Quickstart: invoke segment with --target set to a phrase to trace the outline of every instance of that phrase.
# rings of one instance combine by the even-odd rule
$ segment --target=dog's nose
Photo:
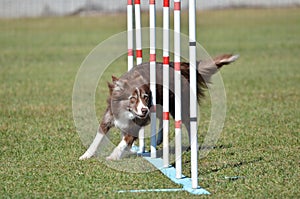
[[[143,115],[146,115],[148,112],[148,108],[142,108],[141,111]]]

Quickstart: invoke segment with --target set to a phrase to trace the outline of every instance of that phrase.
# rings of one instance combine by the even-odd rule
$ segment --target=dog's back
[[[207,87],[207,85],[210,81],[211,76],[217,72],[219,68],[230,63],[235,61],[238,57],[238,55],[225,54],[217,57],[210,61],[202,62],[197,62],[197,99],[199,103],[201,99],[204,95],[204,91]],[[189,63],[181,62],[181,92],[182,110],[182,121],[189,133],[189,105],[190,99],[189,78]],[[157,117],[162,120],[163,91],[163,63],[157,61],[156,66],[156,99],[157,107]],[[150,82],[150,63],[142,63],[123,75],[120,79],[124,79],[128,80],[131,79],[138,74],[143,78],[144,82]],[[175,102],[174,85],[174,81],[180,81],[174,79],[174,63],[170,61],[169,74],[169,105],[170,113],[174,119],[175,115]],[[138,85],[130,85],[133,87]]]

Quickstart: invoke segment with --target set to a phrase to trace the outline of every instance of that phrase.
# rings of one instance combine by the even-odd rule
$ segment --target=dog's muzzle
[[[150,110],[147,108],[142,108],[141,110],[141,114],[137,113],[136,111],[131,108],[129,108],[127,109],[137,117],[141,119],[145,119],[149,114]]]

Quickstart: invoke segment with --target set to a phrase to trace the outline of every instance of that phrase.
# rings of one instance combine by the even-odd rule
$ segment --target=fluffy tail
[[[219,68],[220,68],[224,65],[227,65],[233,62],[239,58],[239,55],[225,54],[224,54],[214,58],[213,61],[199,61],[197,69],[198,69],[198,73],[201,75],[204,80],[209,82],[210,77],[217,72]]]
[[[197,69],[198,71],[197,84],[198,82],[197,91],[198,100],[199,102],[200,98],[204,96],[204,89],[208,87],[207,86],[206,84],[210,82],[210,80],[211,76],[217,72],[223,65],[227,65],[235,61],[239,58],[239,55],[225,54],[224,54],[214,58],[212,61],[202,61],[198,62],[198,64]]]

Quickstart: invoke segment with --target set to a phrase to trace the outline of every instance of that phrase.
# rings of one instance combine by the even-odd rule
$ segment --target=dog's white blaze
[[[125,141],[124,136],[122,140],[118,145],[110,155],[110,156],[107,157],[108,160],[119,160],[122,156],[122,155],[125,150],[127,146],[127,142]]]
[[[142,101],[140,99],[139,102],[137,106],[137,112],[139,115],[143,115],[142,110],[144,108],[148,109],[148,107],[144,105]]]
[[[137,106],[137,112],[139,115],[143,115],[142,110],[144,108],[148,109],[148,108],[142,101],[140,92],[138,88],[136,88],[138,96],[138,100],[139,102]]]
[[[140,96],[140,92],[138,88],[139,87],[136,87],[137,95]]]

